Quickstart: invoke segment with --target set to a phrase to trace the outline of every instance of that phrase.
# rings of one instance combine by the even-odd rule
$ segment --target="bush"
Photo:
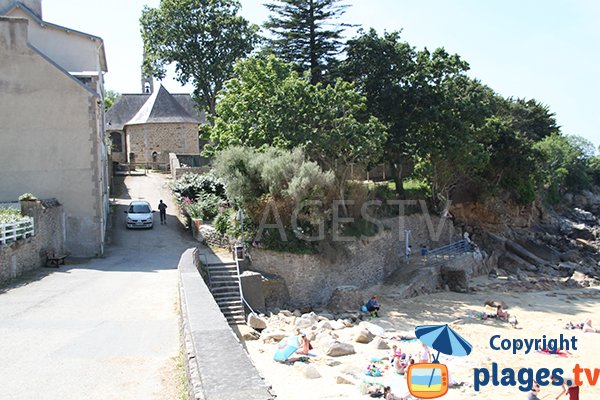
[[[0,209],[0,225],[3,224],[9,224],[19,222],[24,220],[28,217],[23,216],[20,212],[19,210],[13,209]]]
[[[172,183],[171,188],[177,200],[180,202],[186,197],[193,200],[197,200],[204,195],[212,195],[216,196],[220,199],[226,199],[225,192],[225,188],[223,182],[219,179],[209,174],[202,175],[198,174],[187,173],[173,183]]]

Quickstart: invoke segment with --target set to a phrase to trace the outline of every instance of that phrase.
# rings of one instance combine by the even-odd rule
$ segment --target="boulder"
[[[340,374],[335,377],[336,383],[337,384],[348,384],[352,385],[355,384],[353,378],[347,375]]]
[[[534,265],[543,265],[547,262],[540,258],[519,244],[511,240],[507,240],[505,244],[507,250],[515,254],[527,262]]]
[[[469,289],[469,284],[470,276],[467,270],[463,268],[459,268],[455,265],[451,265],[443,264],[440,269],[441,278],[445,285],[447,285],[450,291],[459,292],[467,292]]]
[[[302,316],[302,312],[299,310],[297,309],[293,311],[293,315],[297,317],[301,317]]]
[[[355,286],[342,286],[335,288],[331,295],[327,305],[328,309],[335,312],[343,312],[349,310],[359,310],[364,303],[362,291]]]
[[[331,322],[327,320],[323,320],[323,321],[318,322],[316,326],[317,330],[333,330]]]
[[[380,338],[376,338],[371,342],[370,346],[378,350],[386,350],[390,349],[386,341]]]
[[[336,357],[349,355],[355,353],[354,347],[350,344],[334,341],[327,349],[325,354],[329,356]]]
[[[295,320],[294,326],[299,329],[305,329],[311,327],[314,323],[315,322],[311,319],[303,317],[300,317]]]
[[[317,379],[321,377],[321,375],[315,366],[309,364],[302,367],[301,366],[303,376],[308,379]]]
[[[378,325],[368,322],[364,321],[359,324],[359,327],[366,329],[372,334],[376,336],[385,337],[386,337],[385,330],[384,328]]]
[[[333,330],[339,330],[344,329],[346,328],[346,324],[341,320],[336,320],[334,321],[330,321],[330,325]]]
[[[251,312],[248,316],[247,321],[248,326],[249,326],[254,329],[261,330],[267,328],[267,323],[266,321],[255,314]]]
[[[324,311],[324,312],[319,313],[319,320],[333,320],[335,319],[334,315],[328,312]]]
[[[314,344],[317,347],[321,349],[327,349],[337,340],[331,334],[327,333],[320,333],[315,337]]]
[[[263,342],[274,341],[279,341],[285,337],[287,337],[289,334],[285,332],[281,331],[274,331],[270,332],[264,329],[261,333],[260,338]]]
[[[356,333],[355,338],[354,336],[354,341],[358,343],[368,343],[372,341],[373,339],[373,335],[368,330],[363,328],[364,329],[359,329]]]
[[[246,325],[241,324],[236,326],[238,333],[242,340],[247,341],[254,340],[258,340],[260,337],[260,333],[250,327]]]

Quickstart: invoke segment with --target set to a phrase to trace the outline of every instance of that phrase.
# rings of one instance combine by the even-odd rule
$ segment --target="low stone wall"
[[[25,239],[21,239],[9,245],[0,245],[0,285],[6,284],[26,272],[44,266],[46,258],[46,251],[51,250],[57,253],[64,254],[64,246],[65,232],[63,207],[54,199],[49,200],[27,201],[20,202],[23,214],[34,218],[34,236]]]
[[[177,154],[173,153],[169,153],[169,163],[172,179],[177,180],[186,173],[203,174],[208,172],[210,167],[207,165],[192,167],[186,166],[182,166],[179,158]],[[195,156],[199,157],[199,155],[181,155],[182,158]],[[201,159],[205,160],[204,158]]]
[[[266,274],[272,274],[282,277],[288,287],[290,307],[301,307],[326,304],[336,287],[351,285],[360,288],[366,288],[382,282],[401,265],[405,246],[405,230],[411,230],[410,243],[413,248],[413,255],[417,254],[421,245],[425,245],[429,248],[438,247],[456,238],[451,220],[423,214],[414,215],[384,220],[385,230],[376,236],[342,244],[332,251],[333,255],[329,258],[321,255],[300,255],[253,249],[251,270]]]
[[[198,400],[270,400],[275,397],[270,393],[266,384],[254,366],[239,340],[230,327],[204,282],[197,268],[197,258],[195,249],[188,249],[181,257],[179,265],[182,326],[186,357],[186,370],[188,378],[188,398]]]

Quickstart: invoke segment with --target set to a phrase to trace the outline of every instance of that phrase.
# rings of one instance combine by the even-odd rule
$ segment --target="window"
[[[123,151],[122,142],[122,136],[120,132],[112,132],[110,133],[110,137],[112,144],[112,151],[115,152],[121,152]]]

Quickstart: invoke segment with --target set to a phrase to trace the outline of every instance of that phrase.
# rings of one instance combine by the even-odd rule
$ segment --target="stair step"
[[[225,280],[228,281],[233,281],[238,282],[239,280],[238,276],[237,275],[231,276],[222,275],[224,276],[215,276],[211,275],[210,277],[210,281],[213,282],[217,282]]]
[[[236,297],[238,298],[231,298],[221,299],[216,302],[220,305],[237,304],[242,304],[242,301],[240,297]]]
[[[232,293],[224,293],[220,296],[213,296],[216,302],[218,303],[222,301],[241,301],[241,296],[238,295],[240,294]]]
[[[233,261],[231,262],[212,263],[205,264],[207,265],[204,266],[209,267],[222,267],[233,266],[237,266],[237,263]]]
[[[215,291],[223,292],[224,291],[235,291],[239,293],[239,286],[237,285],[230,285],[226,286],[221,286],[213,287],[210,289],[214,292]]]

